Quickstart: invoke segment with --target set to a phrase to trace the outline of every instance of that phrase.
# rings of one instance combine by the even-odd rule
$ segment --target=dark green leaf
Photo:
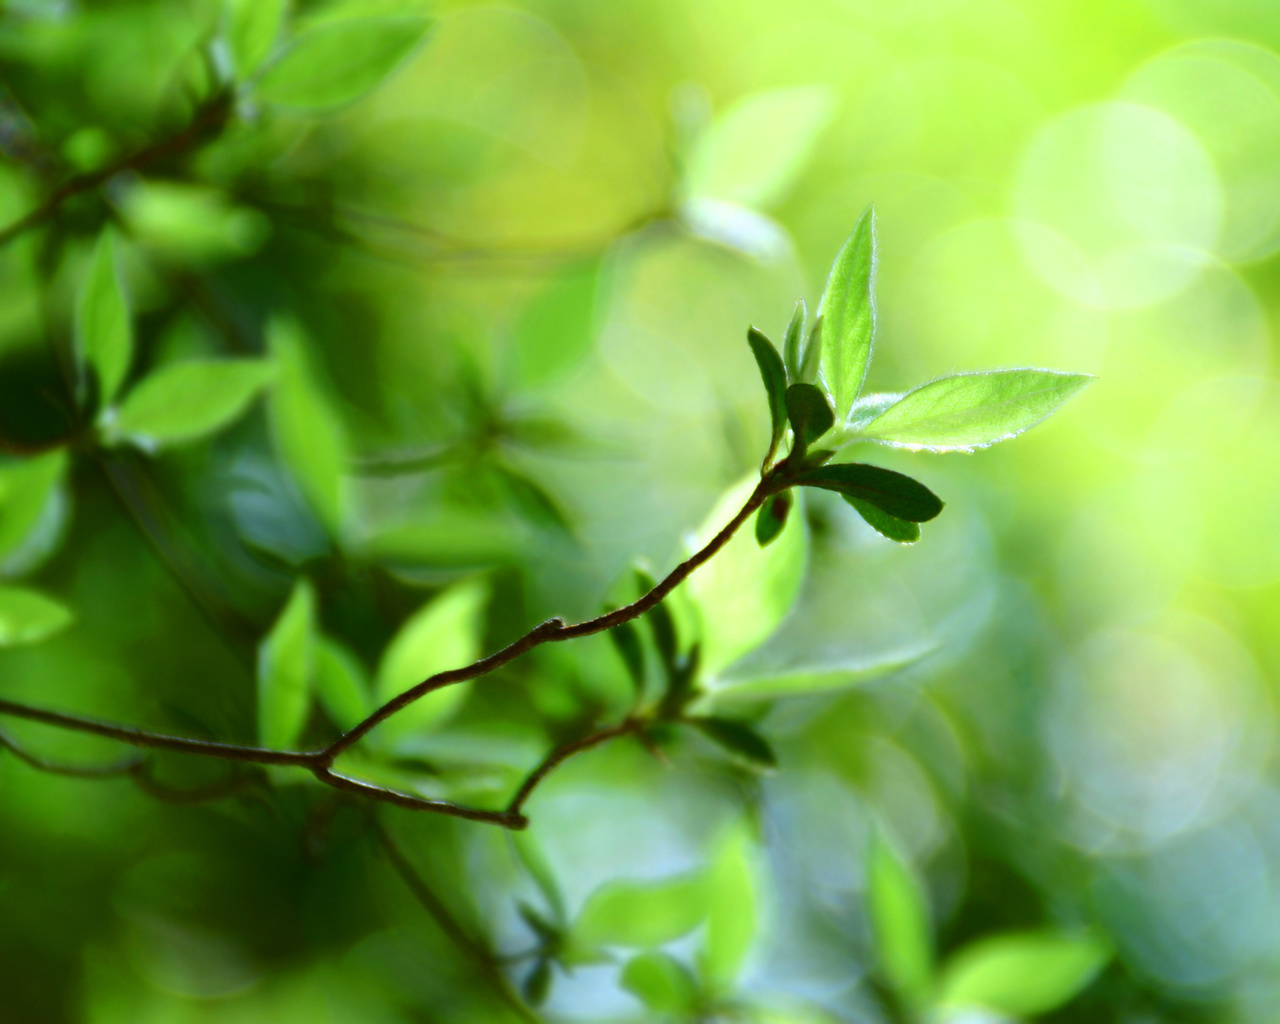
[[[685,967],[668,955],[660,951],[648,951],[638,955],[628,962],[620,976],[620,985],[641,1000],[651,1011],[663,1014],[675,1014],[686,1013],[695,1007],[698,995],[696,981]]]
[[[819,313],[824,319],[824,333],[820,361],[823,376],[831,392],[837,418],[843,423],[862,387],[870,360],[875,323],[874,282],[877,258],[874,210],[868,207],[838,255],[832,267],[819,307]]]
[[[522,990],[525,998],[532,1006],[539,1006],[544,1002],[549,992],[552,980],[552,968],[548,959],[539,959],[526,977],[522,985]]]
[[[546,943],[557,942],[560,937],[560,930],[554,925],[543,917],[531,906],[521,900],[517,906],[518,912],[524,921],[539,939]]]
[[[0,647],[20,645],[39,642],[67,627],[74,620],[71,611],[60,603],[36,591],[25,588],[2,586],[0,590]]]
[[[677,718],[696,694],[695,684],[701,659],[701,642],[695,642],[686,655],[678,657],[668,679],[668,686],[661,703],[659,713],[662,718]]]
[[[619,654],[638,694],[643,693],[645,680],[644,665],[644,657],[639,634],[633,623],[628,621],[619,624],[608,631],[608,635]]]
[[[929,490],[917,481],[900,473],[864,464],[849,463],[823,466],[807,470],[796,477],[796,483],[835,491],[847,497],[858,498],[897,518],[915,522],[924,522],[936,517],[943,508],[943,503]]]
[[[76,352],[83,372],[91,369],[96,375],[99,388],[99,401],[104,405],[111,402],[128,372],[133,353],[133,329],[117,264],[115,239],[109,227],[99,237],[77,296],[75,327]]]
[[[786,372],[782,359],[769,339],[753,327],[748,330],[748,341],[759,368],[766,392],[771,416],[772,435],[765,463],[771,458],[783,436],[787,425],[787,393]]]
[[[669,677],[675,673],[677,659],[678,642],[675,624],[670,611],[660,602],[643,615],[649,625],[662,663]],[[635,568],[634,573],[641,596],[653,590],[657,583],[648,572],[640,568]]]
[[[774,768],[777,764],[776,756],[769,743],[749,725],[739,720],[716,717],[699,717],[688,720],[710,739],[733,754],[758,767]]]
[[[784,527],[792,505],[792,498],[789,493],[783,492],[770,497],[758,511],[756,517],[755,534],[758,544],[762,547],[766,546],[778,536]]]
[[[508,465],[496,461],[492,466],[515,510],[533,525],[571,535],[573,531],[568,517],[555,498],[537,481]]]
[[[797,304],[787,328],[784,339],[784,364],[790,383],[802,382],[801,371],[804,359],[804,330],[807,313],[805,302],[802,298]]]
[[[834,415],[823,393],[813,384],[800,383],[791,385],[786,392],[786,408],[796,440],[796,448],[803,452],[812,443],[828,431],[835,424]]]
[[[845,501],[854,508],[871,527],[886,538],[902,543],[913,543],[919,540],[920,529],[917,523],[897,518],[865,500],[847,495],[842,495]]]

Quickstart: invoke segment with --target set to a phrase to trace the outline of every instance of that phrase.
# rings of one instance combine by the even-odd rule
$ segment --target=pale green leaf
[[[309,709],[315,657],[315,594],[311,582],[299,577],[284,608],[258,649],[258,741],[267,748],[286,749],[295,745],[305,724]]]
[[[832,399],[837,422],[845,422],[856,399],[861,391],[871,357],[876,318],[874,288],[877,258],[874,210],[869,207],[858,222],[833,264],[818,310],[822,323],[820,343],[820,370]]]
[[[630,960],[624,968],[620,977],[621,987],[639,998],[651,1011],[667,1014],[688,1013],[696,1004],[698,994],[696,982],[688,970],[672,957],[659,951],[649,951],[640,954]]]
[[[932,651],[932,647],[899,652],[876,660],[812,666],[802,666],[752,677],[728,678],[713,686],[704,697],[704,703],[715,708],[788,697],[800,697],[840,692],[889,675],[915,663]]]
[[[867,893],[869,917],[874,935],[880,970],[904,1004],[915,1009],[922,1008],[928,1000],[933,981],[933,945],[929,911],[924,886],[909,862],[902,856],[885,835],[878,831],[871,840],[867,871]]]
[[[707,928],[700,966],[710,988],[716,991],[726,991],[731,988],[754,941],[759,922],[759,900],[753,842],[745,825],[739,824],[731,828],[719,842],[707,876],[708,902]]]
[[[910,391],[859,430],[862,437],[895,447],[937,452],[972,451],[1017,436],[1054,412],[1060,405],[1094,379],[1088,375],[1036,369],[1017,369],[959,374],[930,382]]]
[[[269,54],[279,34],[288,0],[224,0],[224,34],[233,59],[236,76],[241,79],[249,77]]]
[[[128,393],[107,429],[109,438],[130,441],[147,450],[190,441],[218,431],[242,415],[255,396],[270,379],[274,371],[272,363],[262,360],[238,359],[234,360],[192,360],[163,367],[150,374]]]
[[[514,335],[515,368],[519,383],[525,387],[535,387],[559,378],[576,366],[592,349],[597,331],[597,296],[600,289],[601,265],[598,260],[564,269],[528,303],[516,325]]]
[[[655,881],[616,881],[608,883],[592,892],[572,928],[571,943],[575,950],[587,954],[607,946],[652,948],[681,937],[696,928],[707,914],[707,885],[702,875],[686,875]]]
[[[834,107],[832,92],[826,86],[799,86],[751,94],[732,104],[697,142],[689,158],[684,190],[691,197],[721,200],[753,207],[767,207],[785,194],[803,169],[820,134],[830,120]]]
[[[357,99],[377,86],[405,61],[424,39],[430,25],[430,19],[413,15],[384,15],[326,22],[298,35],[280,57],[264,71],[256,93],[263,102],[302,109],[317,109],[341,105]]]
[[[0,647],[35,643],[43,640],[67,627],[74,619],[72,612],[62,604],[36,591],[25,588],[2,586],[0,590]]]
[[[100,402],[105,405],[113,399],[128,372],[133,353],[133,328],[117,262],[114,234],[107,228],[99,237],[77,296],[75,327],[76,350],[82,373],[92,370],[97,376]]]
[[[383,654],[378,670],[375,687],[378,704],[384,703],[430,676],[443,671],[468,665],[480,656],[488,589],[485,580],[472,578],[453,585],[430,601],[404,623]],[[462,683],[442,688],[421,698],[378,727],[377,734],[381,742],[395,744],[410,735],[435,728],[454,713],[469,692],[470,684]]]
[[[343,425],[323,393],[308,362],[305,336],[295,322],[278,320],[269,327],[270,350],[278,368],[270,405],[272,431],[277,451],[309,504],[333,535],[340,533],[344,517],[344,473],[349,461],[349,446]]]
[[[955,955],[946,967],[940,989],[939,1004],[946,1007],[981,1008],[1016,1017],[1033,1016],[1050,1012],[1067,1003],[1089,984],[1110,958],[1110,950],[1092,936],[1048,931],[999,935],[975,942]]]
[[[67,455],[60,450],[36,456],[0,463],[0,566],[9,571],[11,559],[26,564],[25,554],[29,542],[49,515],[50,504],[58,500],[58,489],[66,471]]]
[[[798,596],[805,572],[808,544],[807,526],[798,493],[796,504],[780,534],[766,547],[761,548],[749,528],[740,531],[706,564],[689,579],[689,593],[697,609],[701,625],[703,667],[708,674],[718,673],[733,661],[762,644],[782,622]],[[757,481],[753,476],[732,487],[712,511],[696,535],[694,549],[702,548],[742,507]]]
[[[342,730],[351,729],[374,710],[369,684],[364,670],[356,656],[341,644],[323,635],[316,636],[314,675],[316,693],[322,706],[332,722]]]

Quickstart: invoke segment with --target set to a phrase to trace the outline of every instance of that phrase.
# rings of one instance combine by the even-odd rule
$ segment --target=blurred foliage
[[[580,752],[530,797],[528,832],[367,805],[286,766],[262,770],[161,752],[141,763],[108,739],[0,717],[0,1019],[8,1023],[579,1020],[1214,1022],[1272,1022],[1280,986],[1280,860],[1272,682],[1280,668],[1280,416],[1272,360],[1280,223],[1280,16],[1266,0],[795,0],[404,2],[397,0],[11,0],[0,16],[0,698],[196,737],[309,748],[327,742],[412,681],[497,648],[553,614],[575,621],[628,602],[740,508],[766,449],[827,435],[922,479],[949,507],[925,528],[855,494],[849,469],[774,503],[666,603],[610,634],[541,647],[489,676],[433,695],[349,753],[351,773],[426,797],[500,808],[548,751],[649,707],[663,721]],[[874,362],[871,305],[820,299],[828,266],[871,201],[881,240]],[[957,367],[1064,366],[1101,382],[1018,445],[945,460],[1002,436],[973,408],[1016,410],[1012,434],[1051,411],[1074,377],[962,374],[907,390]],[[870,217],[837,258],[842,281],[871,283]]]

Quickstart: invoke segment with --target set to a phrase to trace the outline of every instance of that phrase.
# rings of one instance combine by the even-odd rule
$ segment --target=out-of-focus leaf
[[[379,705],[436,673],[470,664],[480,656],[488,589],[485,580],[472,578],[453,585],[428,602],[403,625],[383,654],[376,678],[376,695]],[[414,732],[424,732],[438,726],[456,710],[470,690],[466,683],[443,688],[418,700],[378,727],[377,733],[384,741],[395,743]]]
[[[876,316],[874,296],[874,285],[877,256],[874,211],[869,207],[864,213],[834,262],[818,310],[823,322],[820,361],[822,374],[833,400],[837,421],[844,422],[863,385],[871,355]]]
[[[20,549],[40,523],[51,501],[55,500],[57,489],[66,471],[67,461],[66,453],[60,450],[28,458],[0,462],[0,566],[6,565],[9,557]]]
[[[579,363],[592,350],[597,330],[597,295],[600,287],[601,265],[598,260],[563,270],[529,302],[518,321],[514,333],[514,356],[518,381],[525,388],[536,387],[561,377]]]
[[[558,924],[563,925],[566,919],[566,915],[563,896],[548,857],[530,831],[511,834],[511,839],[519,859],[540,891],[554,915]]]
[[[930,919],[924,888],[912,867],[895,848],[886,836],[877,831],[871,842],[867,867],[867,891],[868,909],[881,971],[905,1006],[917,1012],[927,1004],[933,982],[933,946]]]
[[[334,724],[343,730],[351,729],[374,710],[368,681],[364,670],[356,656],[336,641],[319,634],[316,639],[314,673],[316,693],[322,706]]]
[[[920,529],[917,523],[897,518],[882,510],[876,506],[859,498],[843,495],[844,500],[855,509],[870,526],[886,538],[902,543],[913,543],[919,540]]]
[[[551,942],[560,939],[560,930],[528,904],[522,901],[517,906],[518,912],[523,920],[538,938],[544,942]]]
[[[243,257],[256,251],[270,234],[271,222],[260,211],[236,205],[221,191],[209,187],[173,182],[134,183],[124,195],[121,210],[132,236],[149,248],[173,259],[196,262],[211,262]]]
[[[260,744],[270,748],[290,748],[296,744],[308,714],[315,660],[315,594],[311,583],[304,578],[299,578],[286,605],[270,631],[258,648],[258,734]]]
[[[761,547],[767,546],[780,534],[786,523],[792,504],[792,496],[785,491],[769,498],[759,510],[755,518],[755,534],[757,542]]]
[[[854,463],[814,467],[795,478],[798,484],[835,491],[846,497],[860,499],[897,518],[913,522],[924,522],[936,517],[942,509],[943,503],[929,490],[913,478],[879,467]]]
[[[795,436],[797,449],[802,453],[816,440],[832,428],[836,420],[823,392],[813,384],[797,383],[787,388],[785,395],[786,410]]]
[[[237,78],[244,79],[251,75],[269,54],[279,34],[288,0],[224,0],[224,33],[234,62]]]
[[[691,718],[687,720],[722,748],[758,768],[775,768],[777,764],[776,756],[770,744],[749,725],[739,720],[711,716]]]
[[[689,196],[713,198],[755,207],[764,207],[782,197],[806,164],[815,142],[832,115],[834,104],[830,89],[820,86],[801,86],[756,93],[742,98],[725,111],[695,145],[688,161],[685,189]]]
[[[1110,958],[1110,950],[1092,936],[1043,931],[1000,935],[975,942],[955,955],[945,968],[938,999],[940,1006],[982,1008],[1017,1017],[1034,1016],[1052,1011],[1068,1002],[1088,985]]]
[[[932,647],[902,652],[879,660],[849,664],[799,667],[783,672],[775,672],[755,678],[731,678],[710,689],[698,706],[722,707],[735,704],[752,703],[786,697],[800,697],[839,692],[894,673],[917,662],[932,651]]]
[[[107,228],[99,236],[85,276],[78,291],[75,328],[76,348],[82,371],[92,370],[97,375],[100,403],[107,404],[113,399],[128,372],[133,353],[133,332],[130,314],[117,264],[114,234]]]
[[[552,969],[551,964],[547,959],[539,958],[527,975],[522,984],[522,991],[527,1001],[534,1006],[539,1006],[544,1003],[549,993],[552,980]]]
[[[242,415],[252,400],[271,378],[275,368],[267,360],[193,360],[160,368],[145,378],[128,393],[106,431],[109,439],[132,442],[147,450],[188,442],[218,431]]]
[[[1036,369],[1017,369],[959,374],[930,382],[910,391],[858,431],[862,437],[895,447],[938,452],[973,451],[1016,436],[1052,414],[1060,405],[1094,379],[1088,375]]]
[[[696,980],[682,964],[663,952],[654,950],[642,953],[631,959],[624,968],[620,977],[620,986],[634,995],[652,1011],[665,1014],[687,1013],[695,1007],[698,996]]]
[[[678,650],[678,638],[676,626],[669,608],[664,603],[660,602],[645,613],[643,617],[650,627],[659,656],[669,678],[675,670]],[[658,583],[647,570],[637,567],[634,572],[640,596],[653,590]]]
[[[753,943],[759,922],[758,894],[755,871],[753,842],[745,826],[739,823],[729,830],[720,842],[708,871],[708,904],[707,927],[700,967],[710,989],[721,993],[731,988]]]
[[[323,23],[297,36],[281,56],[265,70],[258,83],[257,94],[263,102],[301,109],[321,109],[351,102],[376,87],[398,67],[422,42],[430,26],[430,19],[412,15],[387,15],[363,18],[352,18]]]
[[[794,510],[778,537],[767,548],[761,548],[749,531],[740,531],[707,563],[692,575],[687,585],[699,614],[702,630],[702,653],[704,669],[712,675],[765,641],[781,623],[797,598],[804,577],[808,545],[807,525],[800,509]],[[700,527],[693,544],[695,550],[707,543],[742,507],[756,482],[752,476],[729,490]]]
[[[496,461],[491,466],[515,510],[526,520],[538,527],[572,535],[572,526],[566,514],[558,502],[541,483],[508,465]]]
[[[0,586],[0,647],[21,645],[39,642],[66,628],[72,622],[74,617],[70,609],[58,602],[34,590],[18,587]]]
[[[785,432],[787,424],[787,383],[786,372],[782,359],[769,339],[754,328],[748,330],[748,340],[762,377],[770,410],[772,435],[765,461],[772,457]]]
[[[802,298],[797,304],[785,333],[783,354],[786,373],[791,383],[802,382],[801,371],[804,362],[805,350],[805,342],[804,331],[807,314],[805,302]]]
[[[637,693],[643,693],[645,680],[644,657],[639,634],[632,622],[623,622],[608,631],[610,639],[621,658]]]
[[[343,425],[321,391],[307,360],[305,335],[293,321],[276,320],[269,327],[270,348],[278,369],[270,403],[271,421],[276,448],[302,493],[321,521],[335,537],[342,528],[344,510],[344,473],[349,461],[349,446]]]
[[[656,881],[616,881],[605,884],[590,895],[572,929],[571,943],[575,949],[587,953],[609,946],[640,948],[656,947],[691,932],[706,917],[708,893],[705,880],[701,875],[688,875]]]

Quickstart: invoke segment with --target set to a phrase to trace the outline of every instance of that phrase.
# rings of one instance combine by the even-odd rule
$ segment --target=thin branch
[[[542,780],[567,759],[616,738],[641,731],[644,724],[643,719],[627,718],[618,725],[600,730],[556,748],[530,773],[508,805],[507,813],[515,815],[520,813],[524,804]]]

